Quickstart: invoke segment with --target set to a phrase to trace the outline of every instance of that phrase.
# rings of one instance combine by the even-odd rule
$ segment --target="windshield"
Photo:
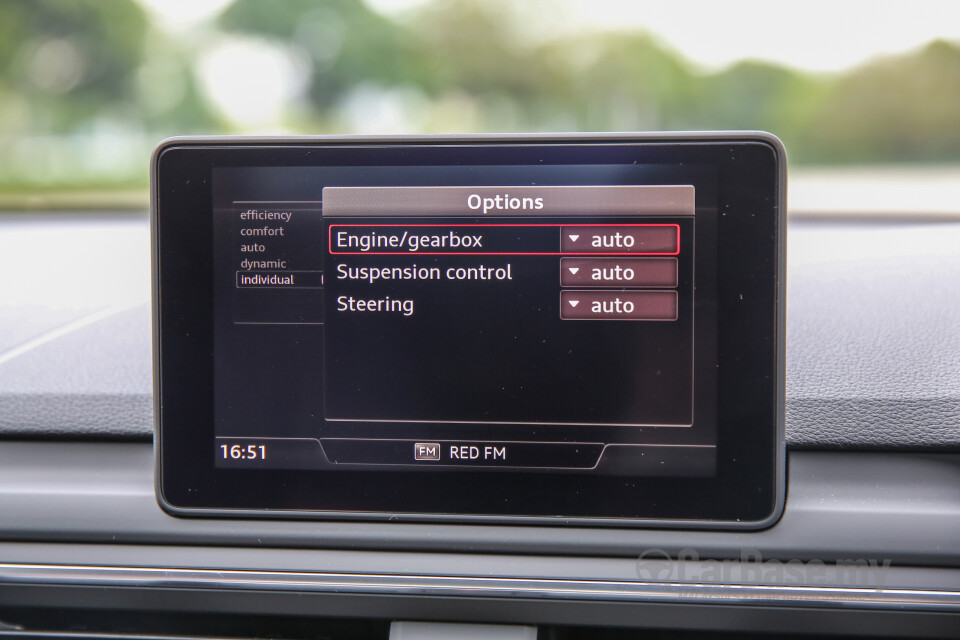
[[[0,207],[11,209],[65,207],[142,208],[147,202],[147,157],[160,138],[185,134],[338,134],[765,129],[782,138],[790,154],[793,208],[836,211],[958,212],[960,205],[960,7],[956,2],[807,2],[788,5],[749,0],[718,3],[672,2],[454,0],[280,1],[246,0],[116,0],[108,3],[10,0],[0,4]]]

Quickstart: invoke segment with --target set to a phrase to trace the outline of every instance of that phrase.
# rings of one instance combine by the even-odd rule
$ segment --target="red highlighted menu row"
[[[680,229],[678,224],[622,224],[600,225],[533,224],[330,224],[328,231],[329,252],[333,255],[563,255],[579,254],[623,256],[669,256],[679,254]]]

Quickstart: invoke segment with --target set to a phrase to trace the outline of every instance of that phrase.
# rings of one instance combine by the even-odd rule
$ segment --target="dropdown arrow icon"
[[[573,274],[577,274],[579,270],[579,267],[570,267],[568,268],[572,275]]]
[[[572,242],[576,242],[579,239],[580,235],[578,234],[568,234],[568,236]]]
[[[579,300],[568,300],[569,304],[573,307],[575,307],[579,304]]]

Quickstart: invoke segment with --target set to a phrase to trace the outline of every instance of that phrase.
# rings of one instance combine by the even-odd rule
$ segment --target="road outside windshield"
[[[268,2],[260,0],[134,0],[96,1],[8,0],[0,4],[0,208],[11,210],[88,209],[146,210],[148,156],[159,139],[184,134],[348,134],[755,129],[772,131],[784,141],[791,161],[792,211],[957,213],[960,196],[960,4],[951,1],[770,3],[759,0],[644,2],[605,0],[378,0],[330,2]]]

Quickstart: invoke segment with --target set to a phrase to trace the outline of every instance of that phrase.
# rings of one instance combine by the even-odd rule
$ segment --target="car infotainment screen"
[[[705,135],[337,139],[173,139],[159,146],[154,159],[155,331],[160,502],[175,514],[589,524],[760,526],[774,521],[782,502],[783,151],[769,134]]]

